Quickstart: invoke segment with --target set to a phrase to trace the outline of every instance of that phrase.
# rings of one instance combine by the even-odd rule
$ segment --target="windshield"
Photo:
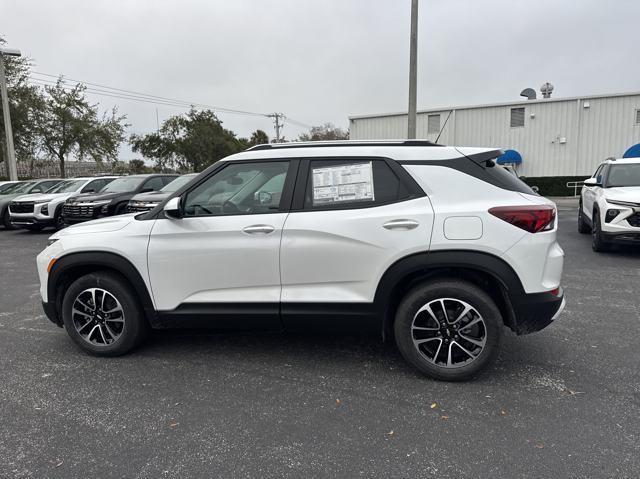
[[[104,187],[99,193],[119,193],[133,191],[147,178],[143,177],[122,177],[124,178],[119,178],[113,181]]]
[[[13,194],[17,193],[21,193],[25,192],[35,185],[35,182],[25,182],[23,183],[19,183],[13,188],[4,194],[9,193]]]
[[[607,175],[605,187],[623,187],[640,186],[640,163],[636,163],[634,164],[623,164],[611,165],[610,169]]]
[[[45,193],[63,193],[74,192],[82,186],[87,180],[67,180],[69,181],[64,181],[54,186]]]
[[[13,189],[17,187],[20,183],[5,183],[7,184],[0,185],[0,194],[4,194],[8,193]]]
[[[165,192],[174,192],[189,182],[193,178],[198,174],[190,174],[184,175],[179,177],[172,181],[161,189],[160,191]]]

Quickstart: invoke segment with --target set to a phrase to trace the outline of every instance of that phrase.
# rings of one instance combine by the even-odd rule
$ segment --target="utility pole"
[[[5,160],[7,167],[8,176],[11,181],[18,181],[17,169],[14,146],[10,115],[6,81],[4,59],[5,56],[13,56],[17,57],[21,56],[20,51],[15,49],[0,48],[0,93],[2,97],[2,105],[5,130],[6,146],[7,156]]]
[[[283,113],[273,113],[266,116],[274,119],[274,127],[276,135],[275,139],[275,143],[281,143],[280,130],[284,125],[282,123],[285,117]]]
[[[411,7],[411,22],[410,45],[409,85],[408,125],[408,139],[416,139],[417,105],[417,47],[418,25],[418,0],[412,0]]]

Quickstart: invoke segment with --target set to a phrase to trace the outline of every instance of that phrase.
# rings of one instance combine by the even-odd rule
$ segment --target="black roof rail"
[[[286,148],[306,148],[329,147],[385,146],[421,146],[425,147],[440,146],[445,146],[425,140],[347,140],[338,140],[336,141],[321,141],[278,143],[256,145],[247,149],[246,151],[251,151]]]

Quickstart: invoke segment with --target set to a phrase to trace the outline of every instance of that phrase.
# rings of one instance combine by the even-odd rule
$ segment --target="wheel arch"
[[[62,325],[62,319],[60,314],[62,302],[62,294],[71,283],[83,275],[98,271],[110,271],[118,274],[132,286],[139,300],[145,316],[150,323],[155,319],[156,311],[150,293],[139,271],[129,260],[118,254],[114,253],[98,251],[94,252],[85,252],[71,253],[60,258],[55,262],[49,273],[47,285],[48,301],[54,303],[57,316],[57,324]]]
[[[516,330],[516,317],[512,303],[511,297],[519,297],[525,294],[523,286],[514,270],[503,260],[489,253],[464,250],[448,250],[415,254],[398,260],[385,271],[377,288],[374,301],[376,311],[382,316],[382,332],[384,339],[393,335],[393,323],[398,305],[407,292],[418,284],[437,279],[455,279],[467,281],[480,287],[495,301],[502,315],[504,323],[512,330]]]

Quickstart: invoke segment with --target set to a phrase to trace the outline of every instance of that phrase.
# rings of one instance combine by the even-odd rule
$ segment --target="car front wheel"
[[[590,233],[591,229],[585,220],[584,215],[582,204],[581,202],[579,206],[578,219],[578,232],[582,234],[586,234]]]
[[[459,381],[472,378],[485,368],[495,359],[502,336],[503,321],[500,312],[495,304],[483,290],[471,283],[452,279],[433,282],[418,286],[408,293],[402,301],[397,311],[394,326],[395,339],[401,353],[408,362],[427,375],[436,379],[451,381]]]
[[[119,276],[108,272],[95,272],[77,279],[67,290],[62,305],[62,315],[65,327],[71,339],[85,351],[96,356],[117,356],[127,353],[141,342],[145,337],[149,328],[136,299],[131,293],[131,288],[125,280]]]
[[[603,252],[609,250],[609,245],[603,237],[601,230],[601,226],[600,215],[598,211],[594,210],[592,218],[593,227],[592,228],[592,248],[594,252]]]

